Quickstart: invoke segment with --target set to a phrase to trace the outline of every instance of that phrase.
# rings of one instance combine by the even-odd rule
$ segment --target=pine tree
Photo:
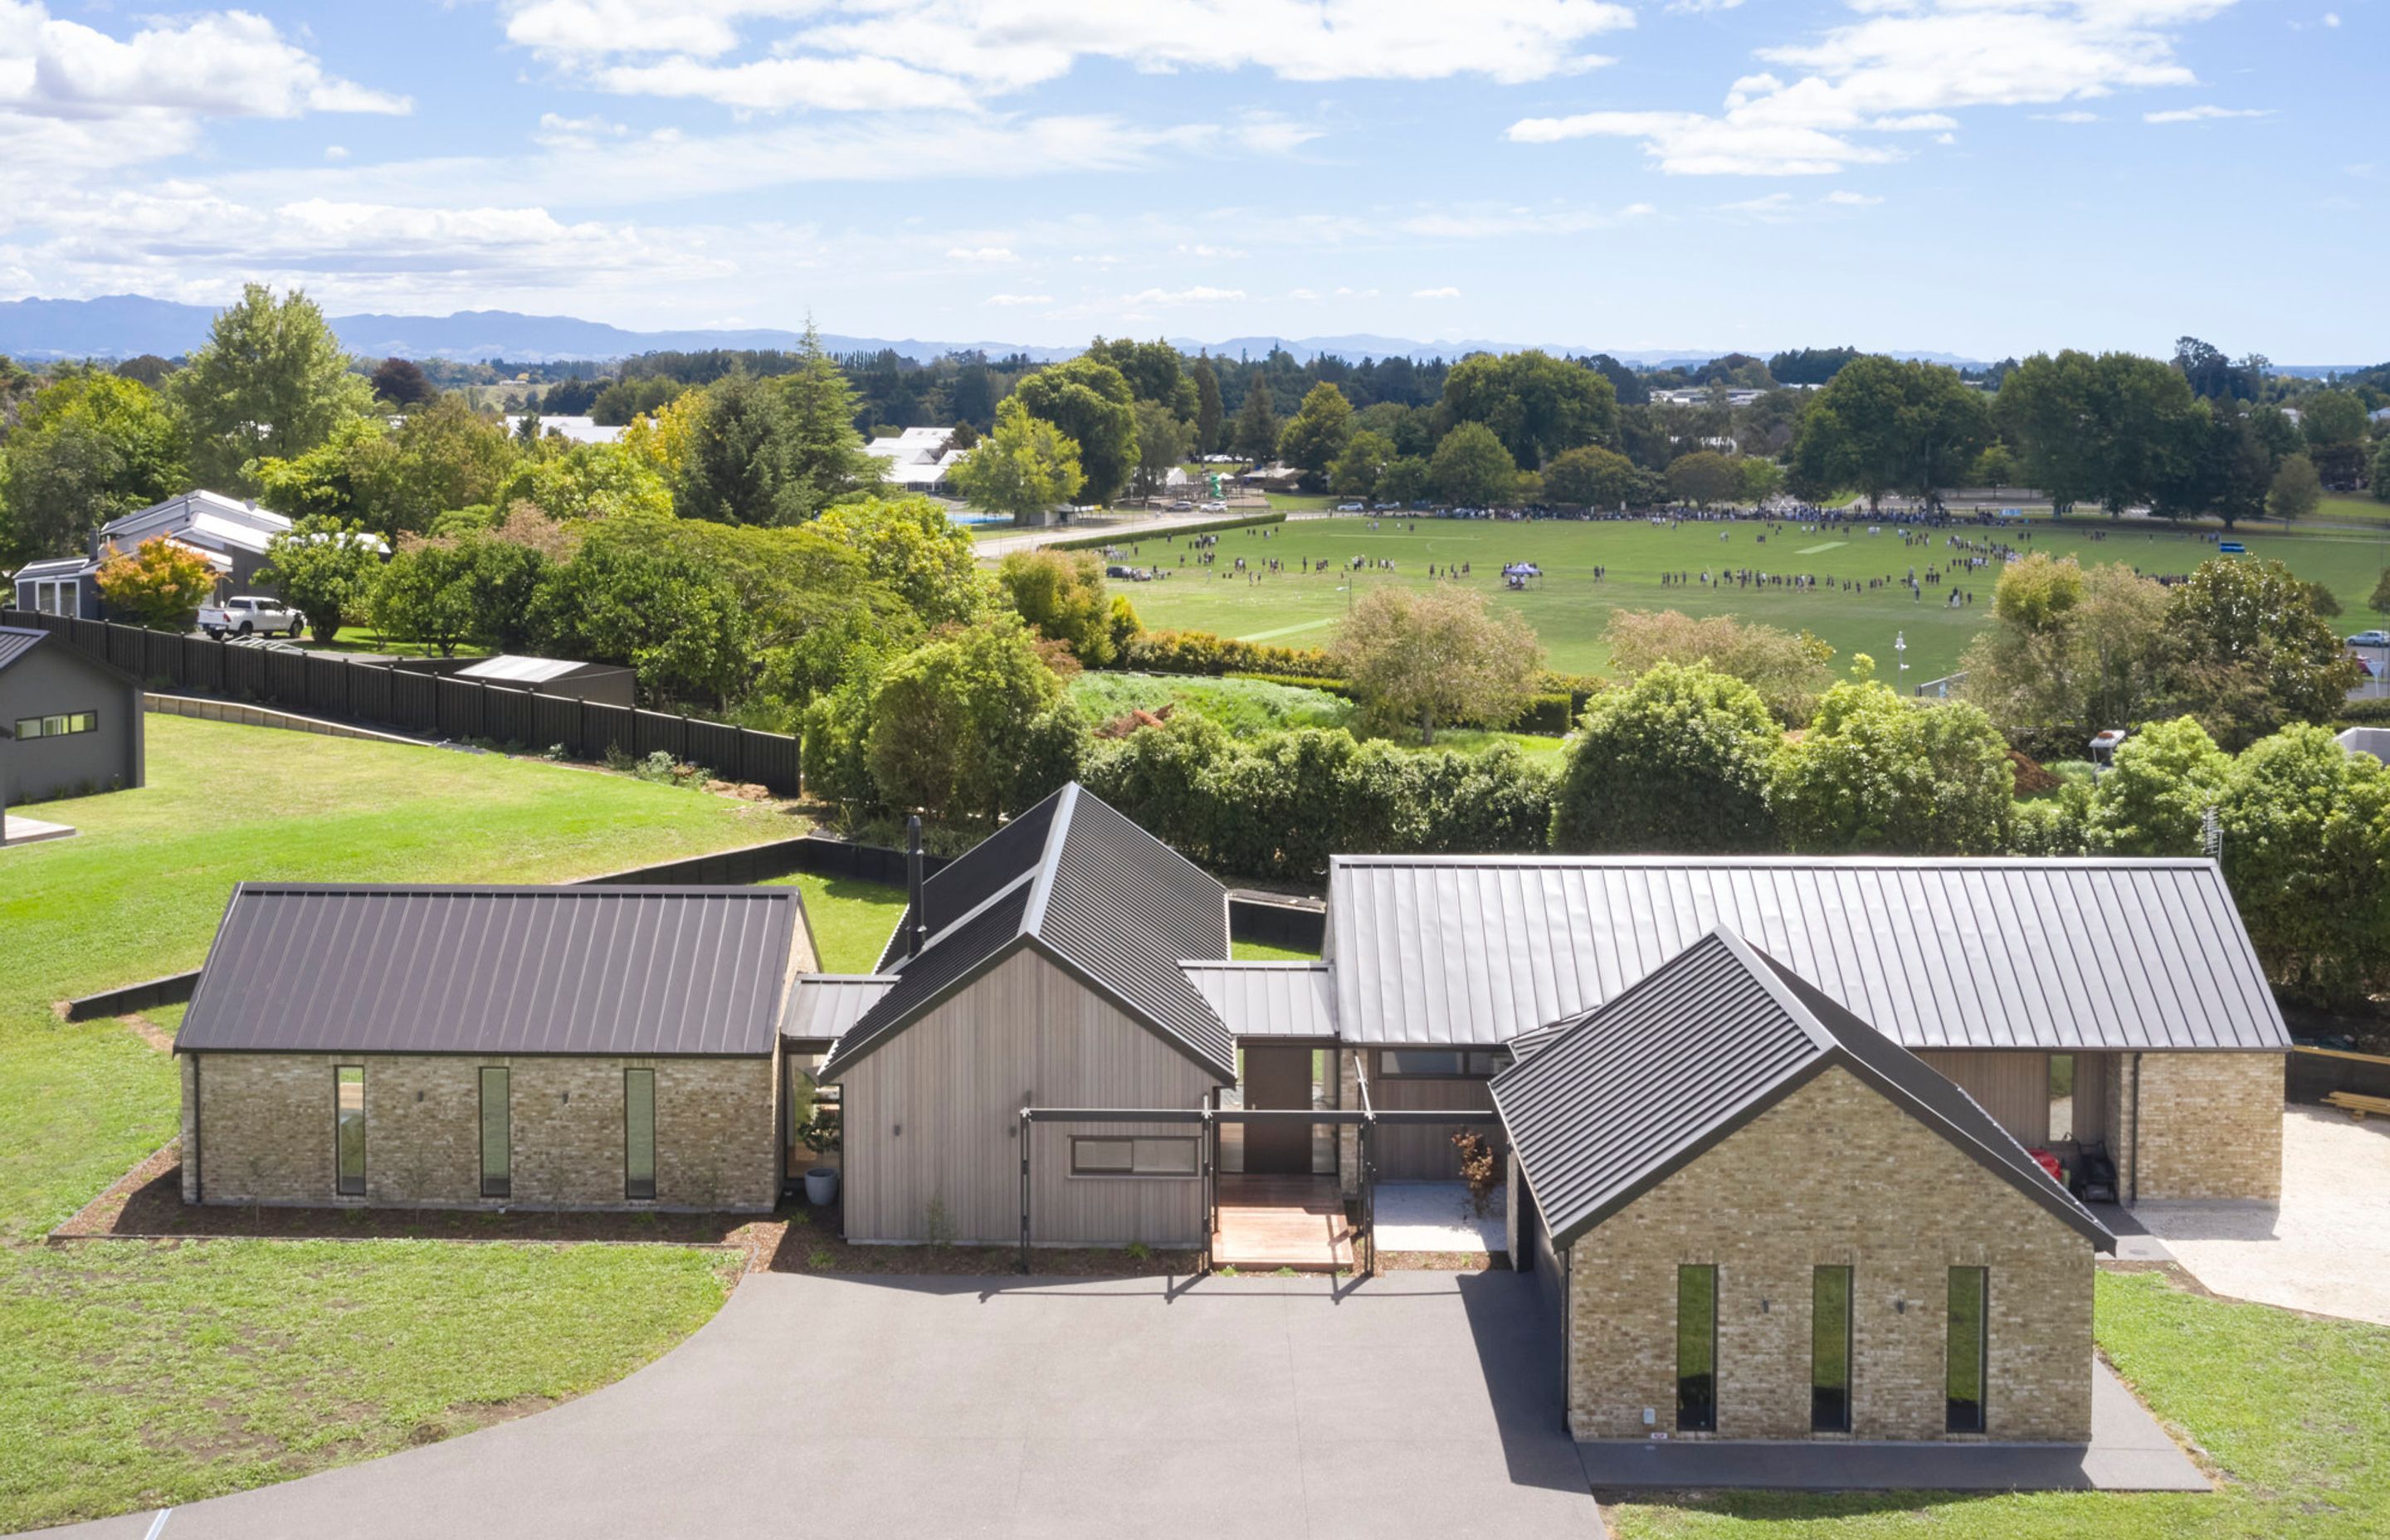
[[[1275,455],[1280,431],[1279,421],[1266,383],[1257,375],[1253,382],[1235,425],[1232,452],[1258,463],[1267,461]]]
[[[1198,405],[1195,427],[1196,451],[1199,456],[1207,456],[1219,451],[1225,417],[1218,379],[1206,354],[1201,356],[1190,371],[1197,389]]]

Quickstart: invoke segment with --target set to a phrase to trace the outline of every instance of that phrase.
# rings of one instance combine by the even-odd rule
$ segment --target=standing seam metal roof
[[[1339,1021],[1347,1039],[1367,1043],[1490,1045],[1612,999],[1714,926],[1733,928],[1908,1048],[2058,1051],[2283,1050],[2289,1034],[2220,872],[2209,860],[1338,856],[1331,863],[1327,956],[1335,968]]]
[[[1563,1245],[1606,1219],[1822,1070],[1840,1065],[2103,1250],[2113,1250],[2113,1236],[1965,1092],[1771,957],[1722,927],[1710,932],[1614,999],[1563,1024],[1552,1041],[1492,1081],[1492,1097],[1556,1245]]]
[[[893,976],[815,974],[800,977],[790,990],[781,1020],[780,1033],[783,1039],[834,1042],[844,1035],[864,1012],[896,984]]]
[[[1330,1038],[1337,1036],[1332,975],[1326,964],[1312,962],[1181,962],[1180,968],[1233,1037]]]
[[[931,931],[919,956],[904,955],[910,908],[883,953],[879,971],[896,982],[855,1020],[821,1072],[829,1079],[1021,944],[1032,944],[1226,1079],[1234,1079],[1234,1040],[1179,968],[1180,959],[1226,958],[1228,949],[1225,888],[1125,817],[1073,782],[924,882],[922,907]]]
[[[29,652],[45,639],[47,634],[40,629],[10,627],[0,627],[0,669],[4,669]]]
[[[241,883],[228,905],[177,1039],[177,1050],[698,1056],[769,1054],[802,902],[794,890],[753,887],[564,886],[560,887],[391,886]]]

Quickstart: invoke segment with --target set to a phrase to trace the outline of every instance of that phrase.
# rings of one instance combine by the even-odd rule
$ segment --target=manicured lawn
[[[1809,628],[1833,646],[1842,664],[1857,650],[1872,653],[1886,676],[1896,676],[1895,635],[1906,636],[1909,685],[1952,672],[1966,643],[1987,618],[1996,568],[1980,569],[1926,587],[1921,603],[1903,588],[1705,587],[1700,574],[1748,569],[1830,580],[1893,579],[1961,555],[1945,540],[2000,541],[2097,562],[2121,561],[2152,574],[2187,572],[2214,552],[2203,535],[2139,526],[2025,520],[2030,530],[1970,526],[1933,533],[1929,544],[1905,546],[1896,533],[1803,535],[1795,526],[1760,541],[1763,527],[1747,523],[1654,527],[1641,520],[1603,522],[1416,520],[1343,516],[1222,533],[1217,568],[1178,565],[1187,543],[1149,538],[1129,559],[1170,571],[1166,580],[1124,587],[1148,627],[1197,629],[1292,647],[1326,646],[1350,605],[1353,584],[1429,584],[1428,565],[1468,564],[1472,571],[1460,582],[1534,624],[1556,669],[1600,673],[1608,660],[1600,637],[1612,610],[1675,608],[1694,615],[1727,613],[1794,630]],[[2390,542],[2353,532],[2293,531],[2269,526],[2238,532],[2253,554],[2282,559],[2302,576],[2327,583],[2351,616],[2360,613],[2390,551]],[[1518,560],[1536,563],[1547,574],[1527,591],[1506,589],[1499,569]],[[1291,569],[1250,581],[1231,566],[1240,555],[1252,565],[1274,558]],[[1951,585],[1973,591],[1973,605],[1952,610],[1945,602]],[[1344,569],[1353,557],[1395,562],[1394,571]],[[1306,573],[1292,569],[1325,558],[1331,570]],[[1694,581],[1663,584],[1662,574],[1681,572]]]
[[[871,973],[906,904],[904,889],[851,878],[800,874],[769,884],[796,886],[801,892],[824,972]]]
[[[2336,1540],[2390,1534],[2390,1329],[2358,1323],[2313,1320],[2282,1310],[2194,1296],[2159,1274],[2102,1274],[2098,1282],[2097,1339],[2123,1377],[2137,1386],[2161,1419],[2187,1433],[2226,1480],[2215,1494],[2051,1494],[2023,1495],[1725,1494],[1693,1495],[1677,1504],[1629,1503],[1608,1510],[1613,1534],[1623,1540],[1859,1540],[1965,1536],[1967,1540],[2254,1540],[2274,1536]]]
[[[739,1253],[671,1247],[549,1246],[389,1240],[277,1242],[217,1240],[167,1248],[121,1241],[10,1251],[0,1263],[0,1528],[11,1531],[196,1500],[435,1441],[598,1387],[653,1359],[713,1315],[743,1263]]]
[[[1257,942],[1237,941],[1231,943],[1232,959],[1240,961],[1266,962],[1281,961],[1317,961],[1319,955],[1315,951],[1283,947]]]

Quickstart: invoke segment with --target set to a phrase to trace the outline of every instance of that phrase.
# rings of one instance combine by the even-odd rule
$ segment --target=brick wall
[[[778,1193],[776,1077],[771,1058],[676,1059],[212,1053],[184,1056],[185,1200],[216,1203],[496,1208],[656,1208],[753,1211],[770,1210]],[[342,1062],[365,1066],[366,1195],[361,1200],[334,1193],[333,1072]],[[654,1069],[657,1198],[634,1204],[624,1198],[623,1072],[627,1067]],[[511,1182],[508,1199],[481,1197],[479,1071],[486,1065],[509,1068]]]
[[[2139,1058],[2138,1182],[2127,1187],[2139,1200],[2225,1199],[2271,1200],[2280,1199],[2285,1057],[2277,1053],[2150,1053]],[[2129,1059],[2122,1065],[2126,1101],[2131,1100]]]
[[[2085,1238],[1844,1071],[1833,1067],[1797,1090],[1574,1243],[1571,1264],[1569,1422],[1578,1437],[1808,1438],[1812,1268],[1849,1264],[1853,1277],[1853,1438],[1880,1440],[1945,1438],[1944,1370],[1947,1268],[1975,1264],[1990,1268],[1988,1436],[1999,1440],[2080,1442],[2088,1438],[2092,1361],[2092,1248]],[[1676,1269],[1690,1263],[1718,1267],[1718,1395],[1715,1435],[1674,1433]]]

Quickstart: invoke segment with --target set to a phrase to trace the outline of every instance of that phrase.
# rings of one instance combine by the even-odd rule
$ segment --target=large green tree
[[[1833,683],[1828,669],[1833,648],[1806,630],[1796,634],[1724,614],[1694,618],[1675,610],[1613,610],[1602,635],[1614,671],[1636,678],[1663,664],[1703,667],[1739,680],[1754,688],[1780,725],[1798,725],[1810,721],[1819,694]]]
[[[1185,367],[1182,353],[1165,340],[1139,342],[1125,337],[1109,340],[1098,336],[1083,356],[1111,366],[1126,379],[1136,401],[1156,404],[1182,421],[1194,420],[1201,408],[1200,385]]]
[[[373,410],[373,390],[365,378],[350,371],[350,360],[316,303],[295,289],[277,300],[264,285],[249,284],[240,301],[213,318],[209,340],[168,382],[169,392],[185,428],[190,469],[201,484],[220,490],[255,491],[251,461],[297,457],[330,437],[343,422]]]
[[[2390,980],[2390,772],[2371,756],[2347,752],[2325,725],[2295,725],[2260,740],[2238,756],[2219,805],[2223,870],[2260,957],[2275,982],[2295,997],[2332,1008],[2356,1009]]]
[[[2009,734],[2079,756],[2091,736],[2104,729],[2137,726],[2172,690],[2177,649],[2165,588],[2118,562],[2082,569],[2072,556],[2058,559],[2038,552],[2005,565],[1994,587],[1990,622],[1971,642],[1961,660],[1966,698],[1979,705]]]
[[[2094,502],[2112,514],[2152,501],[2195,451],[2201,420],[2197,401],[2181,373],[2161,361],[2127,353],[2090,354],[2071,351],[2028,357],[2003,377],[1994,412],[2004,437],[2019,448],[2024,481],[2049,495],[2062,513],[2079,502]]]
[[[1082,665],[1100,668],[1112,662],[1116,650],[1111,630],[1112,608],[1106,594],[1103,562],[1095,552],[1033,551],[1009,553],[999,563],[996,576],[999,586],[1022,619],[1043,637],[1067,645]]]
[[[2316,463],[2306,454],[2294,454],[2282,458],[2270,483],[2267,502],[2268,514],[2286,523],[2312,516],[2321,503],[2322,488]]]
[[[818,534],[862,555],[868,576],[901,597],[924,626],[966,622],[977,618],[990,597],[987,582],[979,569],[970,533],[953,521],[939,504],[923,496],[893,499],[865,498],[833,507],[811,526]]]
[[[1868,674],[1873,665],[1861,655],[1861,676],[1830,688],[1803,738],[1780,751],[1772,799],[1792,848],[1805,853],[1874,852],[1917,854],[1990,854],[2007,847],[2015,786],[2006,742],[1985,714],[1968,702],[1926,703],[1907,699]]]
[[[738,370],[706,388],[701,413],[694,422],[674,493],[676,510],[684,517],[750,525],[799,523],[819,510],[811,487],[800,477],[793,456],[794,436],[788,399],[778,384]]]
[[[1461,722],[1500,728],[1517,718],[1532,697],[1544,662],[1544,651],[1531,628],[1513,611],[1493,610],[1474,589],[1442,585],[1431,588],[1377,587],[1361,596],[1340,630],[1331,652],[1356,697],[1378,725],[1417,726],[1422,744],[1432,744],[1436,727]]]
[[[1364,428],[1353,433],[1328,470],[1329,490],[1341,495],[1367,500],[1377,496],[1383,473],[1397,456],[1392,439],[1383,434]]]
[[[1738,460],[1713,450],[1702,450],[1677,457],[1667,468],[1666,481],[1670,495],[1680,502],[1689,502],[1703,509],[1737,501],[1743,486]]]
[[[2361,674],[2332,629],[2315,611],[2309,588],[2279,561],[2221,556],[2204,563],[2170,591],[2167,617],[2170,637],[2180,649],[2174,691],[2221,744],[2234,750],[2288,723],[2330,721],[2336,714]]]
[[[1160,494],[1167,484],[1170,471],[1180,468],[1189,454],[1190,430],[1165,406],[1156,402],[1141,400],[1135,404],[1137,427],[1138,457],[1132,485],[1140,495],[1150,496]]]
[[[1025,375],[1009,399],[1019,401],[1032,416],[1054,425],[1076,445],[1086,495],[1093,502],[1111,503],[1125,489],[1138,459],[1137,426],[1132,389],[1119,369],[1100,360],[1084,355]]]
[[[1534,349],[1505,354],[1474,354],[1455,365],[1446,378],[1441,405],[1451,424],[1483,423],[1495,432],[1518,467],[1536,470],[1564,450],[1612,441],[1617,429],[1616,393],[1607,376],[1587,366]]]
[[[277,533],[268,542],[267,565],[260,576],[274,584],[287,602],[304,615],[317,642],[331,642],[345,622],[364,613],[382,571],[382,542],[361,523],[328,515],[310,515],[294,520],[291,529]]]
[[[1352,407],[1341,390],[1332,383],[1322,382],[1311,388],[1294,417],[1288,421],[1280,434],[1278,453],[1280,461],[1302,471],[1304,487],[1317,491],[1326,486],[1329,468],[1343,452],[1354,433]]]
[[[1519,481],[1518,468],[1511,456],[1493,430],[1481,422],[1466,422],[1451,430],[1439,442],[1428,464],[1428,478],[1433,493],[1449,505],[1468,507],[1507,506],[1515,499]]]
[[[992,512],[1008,513],[1024,524],[1076,496],[1085,482],[1077,443],[1051,421],[1036,417],[1016,394],[997,404],[994,430],[949,472],[949,484],[972,506]]]
[[[1990,438],[1987,401],[1948,367],[1870,354],[1844,366],[1813,399],[1793,443],[1792,463],[1796,488],[1812,497],[1848,488],[1865,494],[1872,507],[1888,494],[1901,493],[1936,504],[1941,488],[1959,484]]]
[[[1638,499],[1644,490],[1643,473],[1624,455],[1600,446],[1583,446],[1564,451],[1544,466],[1543,476],[1545,500],[1563,506],[1615,511]]]
[[[27,398],[14,425],[5,435],[6,476],[0,483],[0,552],[19,560],[83,554],[100,525],[112,520],[186,489],[180,430],[157,393],[135,380],[93,370],[71,369]]]
[[[883,464],[868,454],[854,422],[859,410],[856,395],[844,371],[822,346],[817,329],[808,317],[795,370],[778,379],[778,388],[786,402],[786,468],[806,517],[850,496],[877,492],[883,483]]]
[[[2187,716],[2152,724],[2129,737],[2115,750],[2110,768],[2093,784],[2086,823],[2087,840],[2093,849],[2128,856],[2194,856],[2203,853],[2204,818],[2208,809],[2218,804],[2230,779],[2233,763],[2195,719]]]
[[[1195,452],[1202,456],[1221,452],[1225,422],[1224,406],[1217,375],[1211,360],[1201,356],[1189,371],[1197,391],[1197,406],[1193,429]]]
[[[1768,801],[1775,752],[1782,734],[1762,698],[1750,685],[1701,664],[1660,663],[1640,674],[1629,687],[1603,691],[1590,701],[1568,747],[1554,800],[1553,848],[1564,851],[1751,853],[1774,847],[1775,821]]]
[[[1256,371],[1232,430],[1231,453],[1257,464],[1267,460],[1276,453],[1281,429],[1266,381]]]
[[[1055,740],[1073,741],[1083,753],[1086,728],[1020,619],[1009,614],[938,636],[893,661],[880,673],[868,704],[870,725],[862,740],[880,799],[891,806],[921,808],[935,817],[978,818],[991,822],[1050,789],[1041,770],[1058,758]]]

